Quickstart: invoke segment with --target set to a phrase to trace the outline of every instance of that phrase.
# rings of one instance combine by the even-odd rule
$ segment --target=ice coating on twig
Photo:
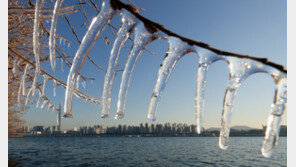
[[[65,95],[64,113],[65,113],[64,117],[72,117],[72,104],[74,89],[75,82],[79,72],[83,64],[86,57],[94,44],[107,24],[113,16],[115,13],[110,4],[110,0],[106,0],[102,3],[102,7],[100,12],[93,20],[82,40],[82,41],[75,55],[67,80],[67,85]]]
[[[19,64],[19,61],[16,59],[14,59],[14,63],[12,71],[14,75],[15,74]]]
[[[263,143],[262,150],[261,148],[262,155],[269,158],[272,154],[274,149],[276,146],[278,141],[280,128],[281,122],[281,118],[286,108],[287,98],[287,78],[286,74],[281,73],[280,76],[275,79],[276,81],[276,88],[274,102],[271,106],[271,109],[270,114],[268,118],[267,126],[265,136]]]
[[[132,75],[138,59],[140,56],[146,45],[152,41],[153,34],[152,34],[148,31],[147,30],[142,22],[140,22],[135,26],[134,31],[135,37],[134,41],[133,46],[130,52],[127,60],[125,66],[122,76],[119,93],[118,96],[117,110],[115,118],[117,119],[123,117],[125,112],[125,108],[128,91]],[[103,118],[109,116],[107,115],[103,115],[103,112],[101,116]]]
[[[56,62],[55,50],[56,40],[56,27],[59,14],[59,7],[60,9],[62,2],[63,4],[63,0],[57,0],[55,3],[54,9],[53,12],[52,21],[50,30],[49,43],[50,59],[51,66],[53,70],[55,70]]]
[[[48,100],[44,100],[41,106],[41,109],[43,109],[48,102]]]
[[[36,103],[36,108],[39,108],[39,104],[43,96],[42,95],[41,91],[39,89],[38,93],[39,91],[39,97]]]
[[[57,82],[55,79],[52,80],[53,84],[53,91],[54,95],[52,96],[56,97],[56,94]]]
[[[40,74],[40,54],[39,56],[40,50],[40,29],[40,12],[43,2],[43,0],[36,0],[35,9],[34,27],[33,32],[33,50],[35,58],[35,74],[31,88],[30,93],[27,98],[28,100],[28,97],[29,99],[31,92],[33,96],[35,94],[36,84],[37,81]]]
[[[101,115],[105,116],[105,117],[109,115],[110,106],[111,100],[111,95],[113,83],[115,76],[115,70],[120,53],[121,49],[124,45],[129,36],[136,21],[134,16],[128,12],[124,10],[121,14],[122,16],[122,24],[120,28],[117,33],[117,35],[112,48],[109,59],[108,66],[105,76],[104,80],[104,84],[102,94],[102,108]]]
[[[168,50],[164,59],[161,65],[160,66],[158,73],[158,77],[151,96],[150,101],[148,115],[148,119],[152,120],[153,122],[156,118],[156,113],[160,98],[166,85],[175,66],[181,57],[182,57],[186,54],[189,53],[192,48],[192,47],[178,38],[174,37],[168,37],[168,43],[169,45]]]
[[[229,145],[230,120],[233,108],[234,100],[235,97],[239,88],[246,78],[255,73],[260,72],[265,72],[269,73],[270,68],[267,66],[259,62],[249,59],[241,58],[229,57],[228,57],[224,59],[227,59],[229,65],[230,75],[227,88],[225,93],[222,112],[221,127],[219,141],[219,145],[221,149],[227,149]]]
[[[204,107],[204,95],[206,83],[206,74],[208,69],[211,64],[219,60],[223,59],[223,57],[216,54],[206,49],[196,47],[198,48],[195,49],[198,54],[199,58],[199,61],[197,75],[197,84],[196,88],[195,105],[195,110],[197,126],[197,133],[200,134],[202,130],[203,111]]]
[[[21,101],[22,87],[23,87],[22,84],[20,84],[18,92],[18,97],[17,99],[18,101],[19,106]]]
[[[30,89],[29,90],[27,94],[26,100],[24,105],[27,106],[28,103],[32,94],[32,90],[33,92],[32,88]]]
[[[47,82],[49,78],[47,75],[43,75],[44,79],[42,87],[42,96],[46,95],[45,94],[45,90]]]

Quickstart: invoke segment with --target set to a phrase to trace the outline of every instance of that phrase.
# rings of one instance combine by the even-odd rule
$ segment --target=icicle
[[[47,82],[49,78],[47,75],[43,75],[44,79],[42,89],[42,96],[46,95],[45,94],[45,90]]]
[[[32,88],[31,88],[28,93],[26,98],[25,105],[26,107],[28,103],[32,94]]]
[[[211,64],[221,59],[222,59],[222,57],[206,49],[200,48],[196,48],[196,52],[198,53],[199,57],[199,63],[197,75],[197,85],[196,89],[195,106],[195,110],[197,126],[197,133],[200,134],[202,130],[203,109],[204,101],[204,94],[206,83],[206,74],[208,69]]]
[[[28,69],[32,66],[30,64],[26,64],[26,66],[23,74],[21,83],[20,83],[22,86],[22,91],[23,89],[22,94],[23,95],[27,94],[26,93],[26,88],[25,83],[26,85],[26,80]]]
[[[268,72],[268,70],[262,63],[249,59],[238,58],[232,57],[227,57],[226,59],[227,59],[229,64],[230,76],[224,98],[222,114],[221,126],[219,141],[219,145],[221,149],[227,149],[229,144],[230,121],[231,116],[233,108],[234,100],[235,97],[239,88],[246,78],[252,74],[259,72]]]
[[[52,80],[53,84],[54,97],[56,97],[56,93],[57,81],[54,79]]]
[[[130,34],[135,23],[135,19],[133,15],[126,11],[122,11],[122,24],[120,28],[117,33],[117,35],[112,48],[109,59],[108,66],[105,76],[104,80],[104,84],[102,94],[102,113],[101,115],[105,116],[105,117],[109,115],[110,106],[111,100],[111,95],[112,87],[115,76],[115,69],[121,49],[124,45]]]
[[[51,26],[50,30],[49,43],[50,59],[51,66],[54,72],[55,69],[56,63],[55,49],[56,41],[56,28],[59,12],[59,7],[60,9],[62,2],[63,4],[63,0],[57,0],[54,7],[53,13]]]
[[[63,39],[62,38],[58,38],[61,39],[59,41],[60,46],[61,44]]]
[[[149,106],[148,117],[152,122],[153,121],[157,118],[155,116],[157,109],[158,104],[162,93],[169,79],[173,69],[181,57],[190,52],[191,46],[190,46],[186,43],[175,37],[169,37],[168,40],[169,46],[168,51],[161,65],[160,66],[158,73],[158,77],[151,97]]]
[[[47,110],[48,112],[49,110],[52,106],[51,102],[50,104],[49,102]]]
[[[83,78],[81,83],[84,89],[86,89],[86,80],[84,79]]]
[[[63,62],[64,64],[63,59],[64,58],[61,58],[61,71],[64,72],[63,67]]]
[[[43,96],[42,95],[41,91],[39,89],[39,97],[36,103],[36,108],[39,108],[39,104]]]
[[[132,49],[131,50],[127,60],[125,66],[122,76],[119,93],[118,95],[117,112],[115,117],[116,119],[124,117],[126,101],[129,87],[132,75],[137,61],[146,45],[152,41],[153,35],[148,31],[147,30],[142,22],[139,22],[135,27],[134,31],[135,37]],[[107,113],[102,113],[101,117],[104,118],[108,116],[109,115],[103,115]]]
[[[43,109],[48,102],[48,100],[44,100],[41,106],[41,109]]]
[[[40,74],[40,59],[39,55],[40,51],[40,33],[39,29],[40,25],[40,12],[43,2],[43,0],[36,0],[35,9],[34,30],[33,28],[33,50],[35,58],[35,74],[31,88],[30,92],[31,92],[33,96],[35,93],[36,83]],[[30,95],[29,93],[27,99],[28,99]]]
[[[68,43],[68,49],[70,47],[70,43]]]
[[[14,75],[15,74],[18,67],[19,63],[16,58],[15,60],[14,58],[14,63],[12,71]]]
[[[79,90],[79,83],[81,75],[78,75],[77,79],[76,80],[76,89]]]
[[[90,50],[95,43],[95,42],[98,38],[105,27],[112,17],[114,16],[115,12],[112,8],[110,2],[110,0],[107,0],[103,1],[101,10],[99,14],[94,18],[85,35],[82,40],[81,44],[78,49],[75,55],[67,80],[67,85],[65,94],[64,117],[72,117],[72,104],[75,81],[82,66],[84,61]]]
[[[280,128],[281,122],[281,117],[283,114],[285,110],[287,101],[287,75],[282,73],[276,81],[276,88],[274,102],[271,106],[271,110],[270,115],[268,118],[267,126],[265,136],[263,143],[262,150],[261,148],[262,155],[269,158],[272,154],[274,149],[276,146],[278,141]]]
[[[20,106],[21,99],[22,87],[23,89],[22,82],[19,87],[18,93],[18,97],[17,101],[18,99],[18,103]]]

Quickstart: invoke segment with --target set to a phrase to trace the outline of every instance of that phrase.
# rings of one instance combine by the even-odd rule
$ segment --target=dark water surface
[[[230,137],[231,144],[227,152],[218,148],[218,137],[133,137],[129,138],[125,137],[26,137],[24,138],[9,138],[9,157],[21,166],[50,166],[54,167],[65,166],[81,166],[79,167],[91,166],[175,166],[256,166],[254,167],[264,166],[268,167],[273,166],[277,167],[282,166],[287,166],[287,137],[280,137],[278,145],[271,159],[264,158],[261,154],[260,150],[262,143],[263,137]]]

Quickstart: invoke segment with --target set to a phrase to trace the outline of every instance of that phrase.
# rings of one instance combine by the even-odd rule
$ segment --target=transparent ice
[[[133,45],[129,55],[126,62],[124,70],[122,76],[119,93],[118,96],[117,110],[115,118],[118,119],[123,117],[125,112],[125,108],[128,92],[129,87],[132,75],[137,62],[140,56],[146,45],[150,43],[152,40],[153,34],[152,34],[147,30],[142,22],[138,22],[140,23],[137,23],[134,29],[134,36],[135,36]],[[102,118],[109,116],[107,115],[101,115]]]
[[[286,108],[287,98],[287,78],[286,74],[281,74],[277,77],[275,78],[276,84],[276,88],[274,102],[271,106],[271,109],[270,114],[268,118],[267,126],[262,148],[261,150],[262,154],[266,157],[271,157],[273,151],[276,146],[278,141],[281,122],[281,117],[283,114]]]
[[[31,89],[28,95],[27,99],[29,98],[31,94],[33,95],[35,94],[36,84],[37,81],[40,74],[40,39],[40,12],[43,2],[43,0],[36,0],[35,9],[34,27],[33,32],[33,49],[35,60],[35,74],[31,88]]]
[[[106,0],[104,1],[103,1],[100,13],[94,18],[82,40],[82,41],[75,55],[67,80],[67,85],[65,95],[64,113],[65,113],[64,117],[72,117],[72,104],[74,89],[75,82],[79,72],[83,64],[85,59],[95,42],[98,38],[105,27],[112,17],[114,16],[115,12],[112,8],[110,4],[110,0]]]
[[[115,76],[115,70],[119,56],[121,49],[124,45],[130,34],[134,25],[136,22],[135,17],[127,11],[123,11],[121,14],[122,20],[121,18],[122,24],[120,28],[117,33],[117,35],[112,48],[109,59],[108,66],[105,76],[104,80],[104,84],[102,94],[102,116],[105,117],[109,115],[110,106],[111,100],[111,94],[113,83]]]
[[[197,84],[196,88],[195,105],[195,109],[197,128],[197,133],[200,134],[202,130],[203,111],[204,107],[204,95],[206,83],[206,74],[208,69],[211,64],[217,61],[222,59],[222,56],[220,56],[213,52],[202,48],[197,47],[194,49],[197,54],[198,54],[199,58],[198,68],[197,75]]]
[[[153,93],[152,93],[150,101],[148,115],[148,119],[149,119],[153,121],[156,119],[155,113],[156,114],[157,109],[161,95],[169,79],[172,72],[172,71],[179,60],[179,59],[189,52],[189,51],[192,47],[178,38],[174,37],[169,37],[167,40],[169,44],[169,47],[165,57],[161,65],[160,66],[156,83],[154,87]]]
[[[52,79],[53,85],[53,91],[54,95],[52,96],[56,97],[56,94],[57,82],[55,79]]]
[[[55,50],[56,40],[56,27],[59,14],[59,7],[60,9],[62,2],[63,4],[63,0],[56,0],[53,12],[52,21],[50,30],[49,43],[50,59],[51,66],[53,70],[55,70],[56,62]]]

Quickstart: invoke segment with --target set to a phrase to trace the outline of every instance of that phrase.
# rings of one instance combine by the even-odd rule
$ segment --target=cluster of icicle
[[[174,36],[169,36],[160,31],[152,33],[147,30],[143,22],[138,19],[131,13],[123,8],[119,11],[113,9],[110,4],[110,0],[103,0],[102,7],[100,13],[93,19],[75,55],[67,80],[67,85],[65,94],[64,117],[72,117],[72,103],[75,84],[79,79],[79,72],[83,65],[85,58],[108,23],[115,15],[120,14],[122,23],[115,40],[110,55],[107,71],[105,75],[102,96],[102,109],[101,118],[108,117],[111,103],[111,93],[118,59],[121,49],[130,35],[134,34],[134,40],[132,48],[128,56],[122,76],[118,98],[116,115],[116,119],[124,117],[127,96],[132,75],[138,60],[145,46],[156,39],[163,39],[167,41],[169,45],[167,53],[162,63],[158,72],[158,77],[154,87],[149,106],[148,118],[153,121],[156,119],[156,113],[160,98],[174,68],[178,61],[185,55],[191,52],[197,53],[199,60],[197,72],[197,82],[195,104],[195,111],[197,126],[197,132],[201,134],[202,128],[204,97],[204,92],[206,84],[206,73],[210,65],[219,60],[228,62],[230,71],[230,75],[227,88],[225,94],[222,112],[222,120],[219,141],[219,145],[221,149],[227,149],[229,144],[230,121],[233,108],[234,100],[239,88],[247,77],[255,73],[263,72],[268,74],[273,77],[276,85],[275,99],[272,105],[262,149],[262,154],[266,157],[270,157],[277,143],[281,119],[286,107],[287,97],[287,78],[286,74],[277,69],[254,60],[243,58],[239,58],[223,55],[219,55],[209,50],[197,46],[191,45]],[[55,29],[57,18],[58,9],[62,1],[57,0],[55,6],[51,30],[53,35],[55,34]],[[54,46],[55,48],[55,37],[50,37],[50,52],[52,68],[54,69],[55,65]]]

